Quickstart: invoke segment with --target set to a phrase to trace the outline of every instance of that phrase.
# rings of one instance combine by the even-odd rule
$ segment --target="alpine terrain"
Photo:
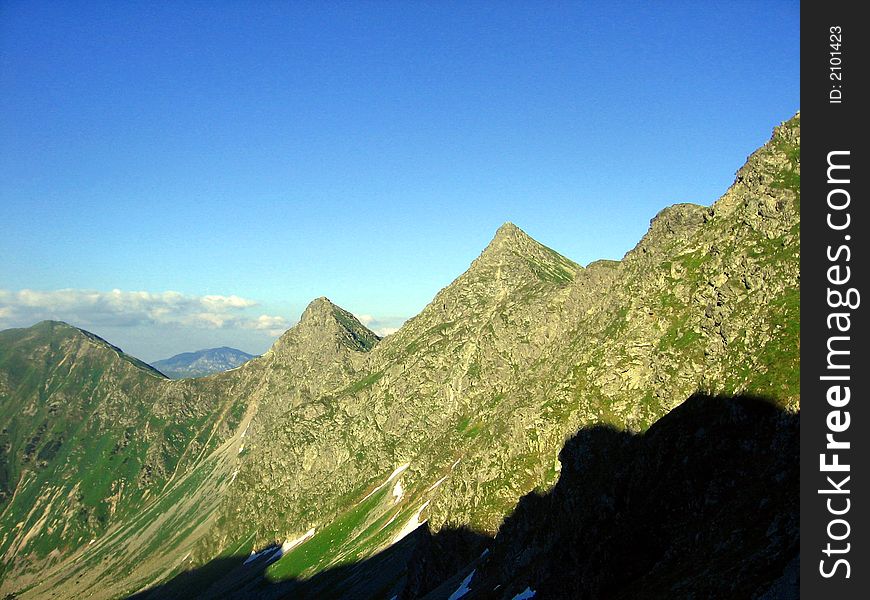
[[[167,376],[174,379],[198,377],[233,369],[256,357],[237,349],[225,347],[205,349],[194,352],[186,352],[151,363],[152,366]]]
[[[0,598],[505,598],[780,598],[797,596],[800,225],[800,113],[774,130],[771,140],[748,158],[730,189],[710,206],[678,203],[653,217],[648,232],[621,261],[604,260],[580,266],[506,222],[472,265],[397,332],[380,340],[347,310],[319,297],[267,353],[226,372],[174,380],[90,333],[57,321],[0,333]]]

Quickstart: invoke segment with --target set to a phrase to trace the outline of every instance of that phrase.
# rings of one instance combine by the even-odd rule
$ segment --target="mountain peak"
[[[352,350],[359,351],[368,351],[381,339],[366,327],[351,313],[335,304],[326,297],[322,296],[311,301],[304,311],[298,324],[282,336],[282,340],[286,336],[297,337],[301,336],[317,339],[338,339],[340,344]]]
[[[570,281],[581,267],[577,264],[535,240],[512,222],[506,222],[497,229],[495,235],[475,263],[477,264],[524,265],[541,279],[557,281]]]
[[[44,320],[26,328],[4,330],[6,339],[0,339],[0,347],[5,343],[20,343],[28,346],[34,353],[40,348],[50,352],[72,355],[82,352],[91,352],[96,349],[95,357],[101,355],[105,361],[122,360],[154,376],[166,377],[150,365],[129,354],[96,334],[59,320]]]
[[[151,365],[165,375],[174,379],[198,377],[229,370],[240,366],[256,356],[227,346],[217,348],[210,348],[189,352],[180,353],[168,358],[152,362]]]
[[[319,316],[333,316],[336,310],[342,310],[325,296],[321,296],[311,301],[305,309],[300,320],[301,323],[315,319]]]
[[[498,228],[496,232],[496,237],[502,236],[500,237],[515,235],[518,233],[524,234],[524,232],[516,225],[513,222],[507,221]]]
[[[504,222],[497,230],[493,239],[487,247],[487,249],[494,248],[498,248],[520,244],[530,241],[536,243],[530,236],[512,222]]]

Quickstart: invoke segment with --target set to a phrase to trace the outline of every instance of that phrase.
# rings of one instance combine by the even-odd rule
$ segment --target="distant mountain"
[[[236,349],[224,346],[219,348],[204,349],[194,352],[181,353],[166,359],[155,361],[151,365],[170,378],[175,379],[198,377],[229,370],[235,368],[256,357],[256,356]]]
[[[797,452],[800,394],[800,115],[775,129],[771,141],[749,157],[729,191],[710,206],[680,204],[661,210],[635,248],[621,260],[578,265],[507,222],[471,266],[397,332],[381,340],[349,312],[320,297],[263,356],[209,377],[171,380],[89,333],[55,321],[0,333],[0,595],[26,599],[192,598],[295,599],[530,598],[780,598],[796,597],[794,570],[799,553]]]

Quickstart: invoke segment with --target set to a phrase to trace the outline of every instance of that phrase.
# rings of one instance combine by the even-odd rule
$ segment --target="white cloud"
[[[260,315],[252,324],[251,329],[267,331],[270,336],[278,336],[289,327],[287,320],[280,316]]]
[[[364,314],[362,315],[356,315],[357,319],[364,325],[368,326],[376,320],[372,315]]]
[[[256,306],[256,302],[233,295],[229,296],[211,295],[202,296],[202,301],[204,305],[212,307],[216,309],[223,308],[246,308]]]
[[[15,326],[27,326],[45,319],[63,320],[80,327],[126,327],[149,325],[214,329],[234,329],[264,331],[274,336],[288,328],[290,323],[283,316],[250,313],[258,302],[234,295],[216,295],[194,296],[173,291],[157,292],[112,290],[108,292],[73,289],[46,291],[25,290],[13,291],[0,289],[0,328]]]
[[[265,315],[262,315],[257,318],[253,329],[273,329],[277,327],[281,327],[286,324],[286,320],[282,317]]]
[[[384,337],[393,333],[394,333],[400,329],[400,327],[380,327],[372,330],[380,337]]]
[[[355,315],[360,322],[380,337],[384,337],[398,331],[402,325],[407,319],[406,317],[386,317],[380,318],[367,314]]]

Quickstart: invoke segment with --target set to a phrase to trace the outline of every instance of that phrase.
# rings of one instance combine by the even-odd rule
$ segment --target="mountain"
[[[461,531],[451,535],[437,534],[418,544],[404,597],[446,597],[463,587],[468,591],[462,598],[516,597],[529,589],[538,598],[582,599],[607,598],[753,598],[765,593],[766,598],[798,597],[795,559],[787,563],[785,557],[798,555],[799,515],[798,416],[784,412],[766,400],[750,397],[709,397],[697,394],[663,417],[640,435],[601,425],[583,428],[567,441],[558,458],[563,467],[557,486],[543,494],[533,493],[524,497],[493,538],[473,536]],[[444,569],[445,556],[465,559]],[[757,585],[772,574],[780,576],[769,585]]]
[[[242,351],[224,346],[219,348],[205,349],[194,352],[187,352],[150,363],[153,367],[170,378],[177,379],[203,376],[233,369],[256,357]]]
[[[507,222],[471,266],[396,333],[382,340],[326,297],[315,300],[267,353],[232,370],[201,378],[170,380],[87,333],[59,323],[0,333],[0,425],[3,437],[0,517],[1,593],[37,599],[61,592],[68,598],[154,597],[445,598],[464,583],[476,597],[513,598],[527,587],[555,596],[560,576],[579,580],[578,597],[629,597],[639,589],[707,598],[711,586],[759,597],[784,581],[796,557],[796,415],[799,408],[800,114],[776,128],[770,141],[748,158],[730,189],[710,207],[680,203],[656,214],[645,237],[621,260],[578,265]],[[741,507],[753,514],[729,514],[731,500]],[[624,552],[635,565],[614,566]]]

